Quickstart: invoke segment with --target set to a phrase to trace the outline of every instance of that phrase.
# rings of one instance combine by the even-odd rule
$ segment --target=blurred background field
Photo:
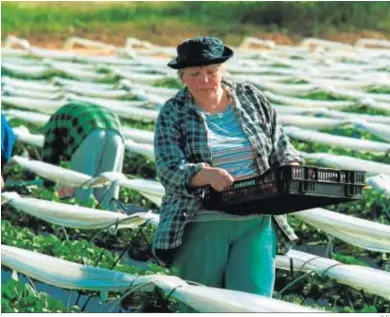
[[[244,2],[240,1],[228,2],[200,2],[190,1],[168,2],[108,2],[83,1],[79,2],[2,2],[2,34],[3,38],[10,34],[28,38],[33,45],[52,47],[61,46],[64,40],[73,35],[117,45],[123,44],[126,37],[131,36],[160,45],[174,45],[188,37],[207,34],[223,38],[229,45],[238,45],[245,37],[250,36],[273,40],[279,44],[293,44],[305,37],[318,37],[326,39],[351,43],[362,37],[390,39],[390,2],[278,2]]]

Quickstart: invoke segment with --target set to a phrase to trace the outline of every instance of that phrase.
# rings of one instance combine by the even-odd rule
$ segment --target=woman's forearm
[[[207,176],[208,174],[207,170],[211,167],[207,164],[205,163],[201,163],[203,164],[203,168],[197,173],[192,177],[190,184],[191,187],[200,187],[204,186],[209,185],[209,181]]]

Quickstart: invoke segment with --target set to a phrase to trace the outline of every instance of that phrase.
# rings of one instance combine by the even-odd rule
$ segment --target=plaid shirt
[[[154,144],[157,169],[157,174],[166,192],[160,208],[160,222],[153,240],[153,248],[165,250],[175,248],[181,244],[185,225],[194,218],[195,211],[201,207],[202,188],[194,188],[189,186],[192,178],[202,167],[202,162],[215,166],[212,161],[211,150],[208,146],[208,138],[205,123],[188,89],[184,88],[173,98],[167,101],[160,112],[156,124]],[[256,161],[260,175],[271,167],[285,165],[291,162],[303,163],[303,160],[290,143],[284,133],[282,128],[278,123],[276,113],[262,93],[250,83],[234,83],[223,79],[222,85],[227,89],[230,101],[246,135],[247,135],[257,154]],[[298,238],[287,222],[287,216],[273,216],[279,236],[278,253],[284,254],[292,247]]]
[[[60,156],[63,156],[66,160],[70,160],[72,156],[82,142],[93,130],[98,129],[112,130],[117,131],[121,136],[121,126],[118,117],[107,109],[91,103],[83,102],[73,102],[63,106],[54,113],[44,127],[44,143],[42,155],[42,160],[52,164],[59,165],[60,161]]]

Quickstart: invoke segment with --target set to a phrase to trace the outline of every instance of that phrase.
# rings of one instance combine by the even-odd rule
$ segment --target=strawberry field
[[[367,186],[360,201],[302,211],[289,215],[289,222],[300,239],[298,245],[286,255],[277,257],[275,291],[272,299],[246,294],[235,294],[198,286],[175,277],[175,272],[159,265],[151,255],[150,245],[158,220],[158,210],[164,191],[156,176],[153,149],[153,129],[160,107],[182,87],[177,75],[165,65],[175,54],[176,49],[130,38],[120,47],[80,38],[69,38],[64,50],[52,50],[33,46],[25,39],[9,36],[2,50],[2,111],[13,127],[18,139],[13,159],[5,168],[6,186],[2,194],[2,312],[178,312],[182,302],[201,312],[296,312],[317,311],[390,313],[390,42],[363,38],[352,45],[310,38],[295,46],[286,46],[255,38],[247,38],[235,49],[235,57],[227,63],[228,77],[233,80],[251,82],[264,92],[275,109],[287,135],[308,165],[365,171]],[[122,175],[102,175],[94,179],[85,175],[72,175],[67,162],[60,167],[48,166],[41,162],[44,124],[55,110],[71,100],[89,101],[110,109],[120,117],[126,142],[126,155]],[[62,186],[95,186],[117,182],[121,187],[117,212],[104,211],[95,200],[81,207],[73,198],[61,200],[56,191]],[[46,179],[56,182],[56,187],[46,189],[41,182]],[[79,218],[72,218],[72,210],[77,211]],[[129,215],[129,207],[137,211]]]

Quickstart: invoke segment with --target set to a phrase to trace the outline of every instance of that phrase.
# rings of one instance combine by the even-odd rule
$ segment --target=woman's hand
[[[220,192],[231,187],[235,179],[225,170],[220,168],[215,167],[211,167],[205,164],[203,168],[192,178],[191,182],[191,186],[196,187],[204,186],[209,185],[214,189]]]
[[[208,180],[208,184],[214,189],[220,192],[221,192],[231,187],[234,181],[234,179],[225,169],[214,167],[208,167],[210,168],[206,168],[206,179]]]

